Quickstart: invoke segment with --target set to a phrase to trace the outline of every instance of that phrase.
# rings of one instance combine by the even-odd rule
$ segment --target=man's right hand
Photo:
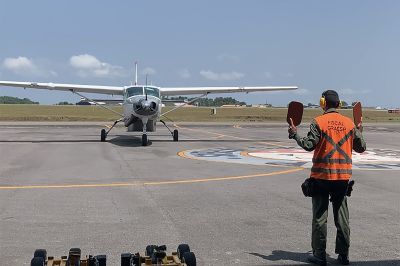
[[[358,122],[357,128],[362,134],[363,129],[362,122],[362,115],[359,124]]]
[[[297,133],[297,128],[294,124],[292,118],[290,118],[291,125],[290,123],[288,130],[289,135],[289,139],[293,139],[294,137]]]

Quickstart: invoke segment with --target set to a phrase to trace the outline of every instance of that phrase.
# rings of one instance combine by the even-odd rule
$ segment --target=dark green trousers
[[[312,229],[312,247],[314,255],[324,258],[326,254],[327,224],[329,200],[329,195],[331,198],[335,225],[337,229],[335,253],[340,254],[348,254],[350,243],[350,238],[349,215],[347,203],[347,197],[344,195],[347,189],[347,185],[341,184],[337,181],[322,181],[318,180],[319,182],[316,189],[319,191],[312,197],[312,208],[313,212]]]

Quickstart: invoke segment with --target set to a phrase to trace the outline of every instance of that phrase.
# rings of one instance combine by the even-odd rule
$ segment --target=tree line
[[[240,101],[237,100],[231,97],[216,97],[215,99],[207,98],[201,98],[192,103],[192,105],[205,106],[210,107],[208,106],[215,107],[219,107],[223,105],[246,105],[246,102]],[[196,98],[190,98],[182,96],[178,96],[180,97],[163,97],[163,100],[177,101],[185,101],[190,102],[188,101],[192,101]]]
[[[39,104],[39,102],[35,102],[30,100],[31,99],[25,98],[22,99],[20,98],[8,96],[0,96],[0,104]]]

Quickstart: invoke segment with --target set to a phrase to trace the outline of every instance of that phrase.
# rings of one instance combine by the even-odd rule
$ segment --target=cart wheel
[[[34,257],[31,261],[31,266],[44,266],[45,264],[45,262],[43,258],[41,257]]]
[[[149,257],[153,257],[152,256],[154,252],[154,250],[158,247],[155,245],[150,245],[146,246],[146,248],[145,255]]]
[[[81,249],[79,248],[72,248],[69,250],[69,254],[77,256],[81,256]]]
[[[39,257],[43,258],[44,262],[47,258],[47,253],[46,249],[36,249],[34,253],[34,257]]]
[[[186,266],[196,266],[196,258],[193,252],[185,252],[183,255],[182,262],[186,264]]]
[[[183,254],[187,252],[190,252],[190,249],[188,244],[180,244],[177,249],[177,251],[179,259],[181,259],[182,261]]]
[[[96,259],[98,264],[95,265],[102,266],[106,266],[106,255],[99,255],[95,256]]]
[[[131,263],[132,254],[130,253],[125,253],[121,254],[121,266],[129,266],[133,265]]]

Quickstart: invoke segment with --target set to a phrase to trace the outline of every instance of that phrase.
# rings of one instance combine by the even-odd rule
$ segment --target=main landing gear
[[[107,130],[109,131],[107,131],[104,129],[101,130],[101,139],[100,137],[101,142],[105,142],[106,140],[106,138],[109,132],[114,128],[116,124],[124,120],[122,119],[118,119],[120,120],[116,120],[112,126]]]
[[[143,118],[142,120],[143,126],[142,143],[142,146],[147,146],[148,144],[148,139],[146,131],[148,119],[147,118]],[[178,130],[176,129],[172,131],[170,129],[163,120],[160,120],[169,131],[171,134],[173,138],[173,141],[177,142],[179,138]]]
[[[170,129],[163,120],[160,120],[160,122],[164,124],[164,126],[168,129],[171,134],[173,138],[173,141],[177,142],[179,138],[178,139],[179,134],[178,136],[178,130],[176,129],[172,131]]]

